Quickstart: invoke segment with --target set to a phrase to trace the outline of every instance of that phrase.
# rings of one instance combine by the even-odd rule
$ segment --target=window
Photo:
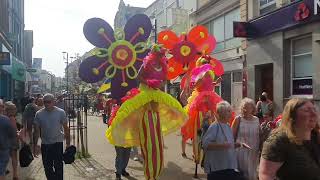
[[[232,74],[233,78],[232,77],[233,81],[234,82],[242,82],[242,72],[241,71],[240,71],[233,72],[233,76]]]
[[[260,11],[260,15],[262,15],[272,11],[276,9],[276,0],[259,0]]]
[[[203,26],[206,26],[211,34],[214,35],[217,41],[215,52],[219,52],[224,50],[225,49],[229,49],[233,48],[238,47],[241,45],[241,40],[238,38],[234,38],[233,35],[233,22],[235,21],[239,21],[240,19],[240,9],[238,8],[234,10],[227,13],[223,16],[221,16],[215,19],[210,21]]]
[[[313,94],[312,89],[312,75],[314,71],[313,67],[312,58],[312,38],[313,37],[310,36],[301,38],[291,40],[291,56],[292,64],[291,68],[292,76],[292,95],[304,95]]]

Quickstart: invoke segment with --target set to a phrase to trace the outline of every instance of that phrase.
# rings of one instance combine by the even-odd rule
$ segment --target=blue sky
[[[75,56],[75,52],[81,55],[94,47],[85,39],[82,31],[83,25],[88,18],[97,17],[104,19],[113,26],[114,17],[118,9],[119,1],[121,0],[27,0],[25,3],[25,30],[33,30],[34,36],[33,58],[38,57],[43,58],[43,69],[49,70],[57,76],[63,77],[64,73],[64,69],[65,65],[62,53],[64,51],[69,52],[69,56]],[[149,6],[154,0],[124,0],[125,3],[132,6],[145,7]]]

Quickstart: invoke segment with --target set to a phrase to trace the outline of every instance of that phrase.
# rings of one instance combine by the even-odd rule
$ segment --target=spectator
[[[24,112],[26,106],[29,102],[30,97],[29,94],[30,93],[26,93],[24,97],[21,99],[21,103],[22,109],[21,108],[22,112]]]
[[[256,107],[254,101],[248,98],[244,98],[241,102],[240,106],[241,112],[240,116],[236,117],[232,125],[233,134],[236,142],[242,142],[248,145],[251,149],[245,148],[241,148],[237,149],[237,156],[239,169],[244,175],[247,180],[256,180],[258,176],[257,173],[257,169],[259,157],[259,145],[260,141],[259,136],[260,127],[259,120],[256,116],[254,116]]]
[[[257,112],[257,116],[260,120],[260,122],[262,122],[266,121],[266,118],[270,117],[272,120],[273,116],[273,105],[272,101],[267,98],[267,94],[265,92],[260,96],[259,100],[256,105]]]
[[[117,146],[115,146],[116,154],[115,166],[116,168],[116,180],[121,180],[121,175],[126,177],[131,175],[126,171],[126,168],[128,164],[130,156],[131,148],[131,147],[126,148]]]
[[[315,107],[311,100],[298,98],[290,99],[285,106],[282,115],[282,122],[279,128],[274,131],[264,144],[260,163],[259,180],[272,180],[277,177],[281,180],[299,180],[303,179],[308,180],[320,180],[320,168],[319,129],[317,124],[318,118],[319,118]]]
[[[8,101],[4,104],[5,108],[4,113],[10,120],[11,124],[14,128],[16,132],[16,143],[14,143],[12,148],[10,152],[11,159],[12,163],[13,177],[14,180],[17,180],[18,178],[18,172],[17,174],[18,168],[18,157],[17,152],[18,154],[19,145],[17,137],[17,131],[18,131],[17,127],[17,123],[16,119],[17,109],[16,105],[11,102],[12,101]]]
[[[44,108],[44,104],[43,99],[44,98],[41,97],[37,98],[36,102],[35,102],[38,108],[39,111],[41,109]]]
[[[37,144],[41,128],[41,147],[42,159],[46,176],[48,180],[63,180],[63,143],[64,137],[66,140],[66,146],[69,147],[70,145],[70,134],[69,130],[65,111],[55,106],[54,105],[54,96],[51,94],[46,94],[43,98],[45,107],[37,112],[35,118],[35,135],[34,142],[33,151],[36,157],[38,155],[38,151],[36,151]]]
[[[243,179],[239,172],[237,170],[237,161],[236,157],[234,140],[232,131],[228,123],[230,119],[232,114],[232,110],[230,105],[227,101],[223,101],[217,104],[217,121],[211,124],[209,128],[205,134],[203,138],[203,147],[205,155],[204,164],[204,169],[208,180],[238,180]]]
[[[29,144],[30,142],[32,145],[33,137],[33,126],[35,115],[38,109],[37,105],[35,103],[35,99],[31,97],[28,102],[22,115],[22,122],[24,129],[20,132],[20,136],[21,136],[24,142],[25,143]]]
[[[8,117],[5,116],[1,113],[4,113],[4,104],[2,100],[0,98],[0,180],[5,180],[5,176],[7,164],[8,164],[10,155],[10,151],[16,146],[17,139],[16,138],[16,131],[12,125]],[[15,178],[17,177],[15,176],[14,176]]]

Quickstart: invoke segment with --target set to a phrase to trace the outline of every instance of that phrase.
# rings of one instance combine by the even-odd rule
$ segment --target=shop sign
[[[288,5],[277,9],[271,13],[268,13],[257,18],[251,20],[247,22],[233,22],[234,28],[234,37],[238,37],[255,38],[261,37],[277,32],[296,27],[302,25],[314,22],[320,22],[320,0],[305,0],[303,1],[295,1]]]
[[[0,65],[10,65],[10,53],[8,52],[0,52]]]
[[[292,94],[295,95],[312,95],[313,93],[313,91],[312,78],[308,79],[301,79],[293,80],[293,89]]]

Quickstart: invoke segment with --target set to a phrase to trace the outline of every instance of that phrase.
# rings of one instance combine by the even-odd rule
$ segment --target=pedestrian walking
[[[117,146],[115,146],[116,154],[115,164],[116,172],[116,180],[121,180],[121,176],[125,176],[126,177],[131,175],[126,171],[126,168],[128,164],[130,156],[131,151],[131,147],[126,148]]]
[[[236,142],[241,142],[246,144],[251,148],[240,148],[236,150],[239,170],[242,172],[247,180],[256,180],[258,176],[257,173],[257,168],[259,160],[259,148],[260,138],[259,140],[260,126],[259,119],[255,116],[256,108],[255,103],[252,99],[248,98],[244,98],[240,103],[241,115],[236,117],[232,125],[233,132]]]
[[[9,119],[11,123],[12,127],[14,127],[16,134],[16,138],[15,136],[16,141],[13,145],[10,151],[11,161],[12,162],[13,180],[18,180],[18,156],[19,144],[17,136],[18,129],[17,128],[17,123],[16,119],[17,109],[16,105],[11,102],[12,101],[8,101],[3,105],[5,106],[4,115],[6,115]]]
[[[33,128],[35,115],[38,110],[38,108],[36,104],[35,105],[35,100],[32,96],[28,101],[28,102],[22,115],[22,123],[24,128],[20,131],[20,136],[24,143],[29,144],[33,144]]]
[[[238,168],[237,163],[234,140],[232,130],[228,124],[230,119],[232,115],[232,110],[230,105],[227,101],[222,101],[217,104],[217,108],[216,112],[217,114],[217,121],[213,122],[208,129],[203,138],[202,143],[203,148],[205,157],[204,162],[204,169],[208,180],[243,180],[243,178],[237,169]]]
[[[273,105],[272,101],[268,99],[267,94],[264,92],[259,98],[259,100],[256,105],[257,112],[257,116],[260,120],[261,123],[266,121],[270,116],[271,120],[273,117]]]
[[[273,131],[271,135],[264,144],[260,163],[259,180],[269,180],[277,178],[281,180],[299,180],[303,179],[308,180],[320,180],[320,149],[319,118],[315,106],[311,100],[298,98],[290,99],[285,106],[282,115],[282,121],[280,127]]]
[[[7,165],[9,161],[10,156],[10,152],[16,145],[17,140],[16,137],[16,131],[14,127],[12,125],[9,118],[3,115],[4,111],[4,104],[2,100],[0,98],[0,180],[5,180],[5,177]]]
[[[33,151],[37,157],[38,153],[37,148],[37,144],[41,128],[41,147],[42,159],[45,172],[46,176],[48,180],[63,180],[63,143],[64,137],[66,140],[66,146],[69,147],[70,145],[70,134],[69,130],[65,111],[55,106],[54,105],[54,96],[51,94],[45,94],[43,98],[45,107],[37,112],[35,116],[35,140],[33,146]]]

